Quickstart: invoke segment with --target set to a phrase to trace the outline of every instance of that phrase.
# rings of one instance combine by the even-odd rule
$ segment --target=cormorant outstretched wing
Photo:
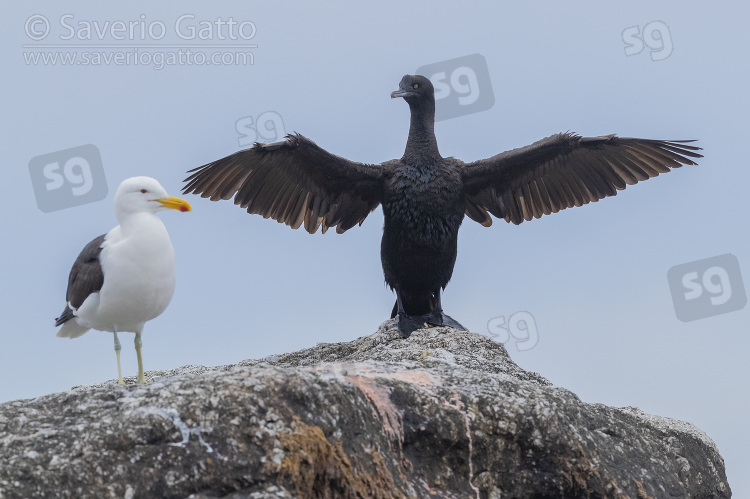
[[[466,196],[466,215],[485,226],[490,226],[492,222],[488,212],[498,218],[517,224],[571,207],[583,205],[615,194],[626,187],[683,165],[696,165],[690,158],[700,158],[699,147],[687,145],[692,140],[655,140],[618,137],[614,135],[585,138],[570,132],[551,136],[524,147],[508,151],[489,158],[465,164],[462,170]]]
[[[315,233],[320,226],[324,232],[331,227],[337,227],[337,232],[342,233],[361,222],[381,203],[383,166],[354,162],[329,153],[301,134],[287,135],[285,141],[267,145],[256,143],[252,148],[241,151],[190,171],[183,192],[199,194],[212,200],[229,199],[234,195],[234,202],[251,213],[282,222],[297,230],[301,223],[310,234]]]

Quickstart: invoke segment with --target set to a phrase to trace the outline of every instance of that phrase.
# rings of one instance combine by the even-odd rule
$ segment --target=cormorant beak
[[[391,98],[395,98],[413,96],[417,93],[412,91],[400,89],[391,93]]]
[[[192,211],[191,205],[186,201],[182,199],[170,196],[166,198],[156,199],[155,201],[159,203],[166,208],[178,210],[182,212],[187,212]]]

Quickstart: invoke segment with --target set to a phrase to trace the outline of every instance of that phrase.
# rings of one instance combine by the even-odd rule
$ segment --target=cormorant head
[[[399,90],[390,93],[392,98],[402,97],[410,106],[427,102],[434,104],[434,87],[428,78],[420,75],[405,75],[402,79],[399,85]]]

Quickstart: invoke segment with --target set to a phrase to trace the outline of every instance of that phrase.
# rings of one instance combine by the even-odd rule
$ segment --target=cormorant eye
[[[414,89],[417,89],[419,86],[419,84],[415,83],[413,86]]]
[[[148,190],[144,188],[140,190],[140,192],[145,194],[146,192],[147,194]]]

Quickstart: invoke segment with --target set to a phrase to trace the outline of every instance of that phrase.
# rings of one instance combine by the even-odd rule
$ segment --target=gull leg
[[[125,385],[122,377],[121,370],[120,352],[122,348],[119,340],[117,334],[116,330],[113,331],[114,337],[114,348],[116,353],[118,369],[118,385]]]
[[[138,365],[138,369],[137,384],[146,384],[143,366],[142,357],[142,347],[141,332],[136,332],[135,337],[135,347],[137,355]]]

